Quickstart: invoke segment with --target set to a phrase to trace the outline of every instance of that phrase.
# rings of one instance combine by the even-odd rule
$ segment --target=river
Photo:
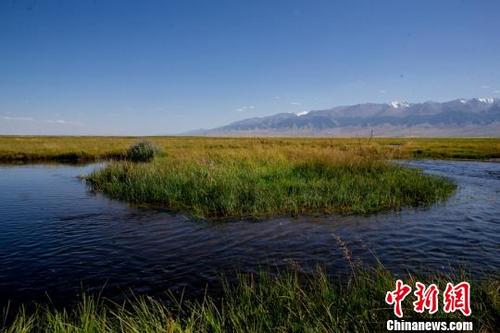
[[[213,223],[193,220],[183,215],[162,210],[134,207],[91,192],[79,177],[102,165],[73,166],[63,165],[38,165],[0,166],[0,308],[10,300],[15,303],[32,302],[66,304],[82,291],[119,299],[131,294],[161,295],[166,290],[196,295],[203,292],[205,286],[213,284],[223,274],[230,276],[235,271],[250,272],[262,269],[282,269],[295,265],[306,271],[314,270],[318,264],[331,274],[348,272],[350,261],[373,265],[378,261],[394,272],[451,271],[463,266],[474,275],[482,276],[500,270],[500,163],[457,161],[413,161],[404,163],[430,173],[448,177],[458,184],[458,192],[447,201],[430,206],[365,216],[354,215],[307,218],[282,218],[258,222],[244,221]]]

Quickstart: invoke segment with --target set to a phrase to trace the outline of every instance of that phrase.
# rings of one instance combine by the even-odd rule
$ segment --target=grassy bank
[[[158,300],[144,297],[118,304],[85,296],[77,308],[57,311],[40,308],[32,314],[21,311],[9,319],[1,331],[6,332],[195,332],[385,332],[387,319],[396,319],[391,308],[384,301],[386,292],[394,289],[395,277],[383,269],[365,270],[357,269],[348,282],[329,278],[322,271],[305,278],[293,271],[275,276],[263,273],[256,275],[241,275],[238,283],[232,286],[226,285],[222,297],[215,299],[208,296],[202,301],[177,300],[169,306]],[[416,280],[427,284],[436,283],[442,292],[448,282],[458,283],[465,280],[471,282],[472,290],[471,295],[472,315],[466,318],[459,312],[447,314],[442,311],[442,296],[439,295],[439,311],[432,315],[426,313],[420,314],[413,311],[412,302],[415,298],[411,293],[403,303],[404,319],[415,321],[474,321],[474,332],[494,332],[500,325],[500,279],[494,278],[480,282],[472,281],[465,276],[440,276],[421,278],[408,278],[403,281],[414,288]]]
[[[454,190],[455,186],[447,180],[422,174],[421,171],[393,165],[380,159],[381,154],[373,147],[364,147],[346,151],[338,148],[325,149],[307,146],[264,147],[260,145],[242,148],[203,150],[191,150],[189,155],[181,155],[168,152],[150,163],[115,162],[92,174],[87,178],[93,188],[115,198],[141,204],[152,204],[187,213],[197,217],[211,219],[242,218],[259,218],[286,215],[302,215],[338,213],[368,213],[432,203],[448,197]]]
[[[74,137],[56,136],[52,137],[40,136],[0,136],[0,162],[5,163],[21,163],[44,162],[86,162],[104,159],[119,158],[135,138],[119,137]]]
[[[264,149],[270,148],[297,149],[311,148],[326,151],[333,148],[338,150],[351,151],[368,146],[374,148],[382,157],[407,159],[416,158],[464,159],[481,159],[500,158],[500,138],[487,139],[477,138],[375,138],[370,140],[365,138],[217,138],[189,137],[153,137],[148,139],[156,143],[167,151],[174,155],[187,155],[194,151],[202,150],[207,151],[242,149],[260,147]],[[75,162],[81,162],[120,157],[133,142],[137,141],[137,137],[57,137],[35,136],[0,136],[0,162],[6,163],[52,161]]]

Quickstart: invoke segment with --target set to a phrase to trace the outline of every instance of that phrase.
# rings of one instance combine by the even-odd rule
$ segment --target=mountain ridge
[[[233,122],[227,125],[207,130],[198,130],[188,134],[193,135],[220,136],[362,136],[370,135],[385,136],[500,136],[500,99],[494,98],[474,98],[470,99],[456,99],[445,102],[438,102],[428,101],[420,103],[412,103],[395,101],[388,103],[367,103],[338,106],[327,109],[306,111],[298,113],[279,113],[269,116],[249,118]]]

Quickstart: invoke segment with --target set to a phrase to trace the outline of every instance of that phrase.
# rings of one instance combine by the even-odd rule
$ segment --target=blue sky
[[[0,4],[0,134],[91,134],[146,135],[173,134],[199,128],[211,128],[244,118],[269,115],[280,112],[295,112],[365,102],[445,100],[475,97],[500,97],[500,1],[259,1],[130,1],[2,0]]]

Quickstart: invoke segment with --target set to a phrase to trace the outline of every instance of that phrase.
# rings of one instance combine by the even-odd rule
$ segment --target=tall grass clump
[[[347,281],[330,277],[320,270],[311,275],[304,275],[295,270],[286,271],[278,274],[263,273],[253,274],[241,274],[235,285],[226,283],[221,297],[214,298],[208,295],[200,300],[173,299],[167,303],[151,297],[138,297],[120,304],[85,296],[78,306],[72,309],[56,310],[41,307],[31,315],[22,310],[6,321],[0,320],[0,332],[123,332],[253,332],[257,333],[276,332],[386,332],[386,320],[396,318],[391,307],[384,302],[386,292],[394,289],[396,276],[382,268],[366,269],[357,268]],[[443,291],[447,282],[470,281],[472,289],[471,294],[472,315],[466,318],[458,312],[448,314],[443,312],[441,302],[438,313],[433,314],[413,312],[412,297],[408,297],[403,303],[404,320],[417,321],[473,321],[475,332],[493,332],[500,326],[500,310],[498,298],[499,280],[493,277],[484,281],[473,281],[466,275],[435,275],[417,278],[413,277],[403,278],[406,283],[413,286],[417,280],[426,284],[435,283]]]
[[[150,162],[154,157],[160,153],[160,148],[153,143],[149,141],[144,140],[136,143],[129,147],[126,153],[126,159],[133,162]]]
[[[171,155],[167,158],[158,158],[147,164],[120,162],[110,163],[104,168],[93,173],[87,178],[93,188],[112,197],[135,203],[157,205],[205,219],[254,218],[289,215],[311,215],[337,213],[368,213],[398,209],[405,206],[413,206],[430,204],[448,197],[455,190],[455,185],[446,179],[423,174],[420,170],[407,168],[389,163],[381,159],[375,148],[352,152],[334,148],[326,150],[307,146],[298,148],[250,146],[246,148],[203,150],[193,151],[188,155]]]

